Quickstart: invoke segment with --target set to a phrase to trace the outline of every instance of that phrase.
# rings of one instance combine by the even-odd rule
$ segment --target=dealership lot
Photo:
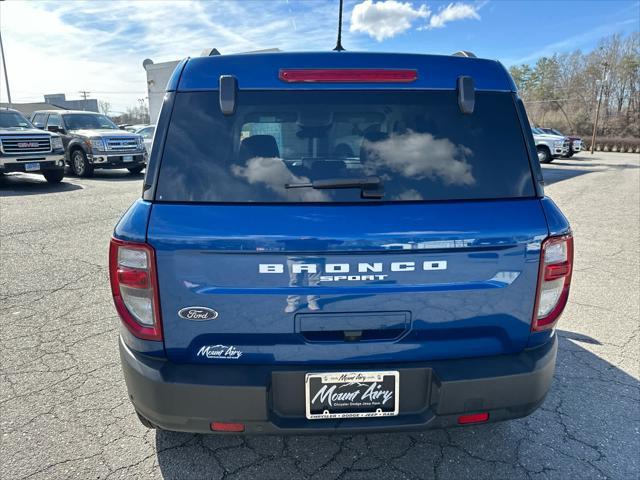
[[[0,178],[0,416],[2,439],[0,446],[0,477],[4,479],[104,478],[349,478],[563,478],[637,478],[640,467],[640,408],[639,361],[640,155],[632,154],[598,153],[593,156],[584,154],[543,167],[549,194],[570,218],[576,239],[576,267],[571,299],[559,326],[560,350],[554,384],[543,407],[527,419],[502,424],[404,434],[389,434],[281,437],[204,436],[147,430],[140,425],[127,398],[117,352],[118,319],[112,306],[107,273],[107,246],[113,226],[130,203],[141,194],[141,178],[124,171],[97,172],[93,179],[68,178],[60,185],[49,185],[38,175],[11,175]]]

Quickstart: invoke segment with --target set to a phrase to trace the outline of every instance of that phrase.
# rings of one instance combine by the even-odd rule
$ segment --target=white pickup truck
[[[0,174],[12,172],[41,173],[49,183],[58,183],[63,179],[65,168],[63,143],[61,137],[56,134],[39,130],[34,127],[19,111],[2,108],[0,112]]]
[[[551,163],[556,158],[566,156],[569,152],[571,144],[570,140],[566,137],[557,135],[549,134],[538,128],[532,128],[532,131],[535,142],[537,152],[540,163]]]

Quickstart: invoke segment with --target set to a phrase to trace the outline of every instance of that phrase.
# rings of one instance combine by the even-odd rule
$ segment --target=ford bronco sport
[[[64,150],[63,143],[59,135],[45,132],[38,130],[17,110],[2,108],[0,112],[0,174],[12,172],[41,173],[49,183],[60,183],[64,177],[65,166],[64,161]]]
[[[82,177],[88,177],[92,175],[95,169],[116,169],[127,168],[132,174],[139,174],[145,167],[147,159],[147,154],[142,137],[136,134],[120,130],[107,116],[93,112],[81,111],[57,111],[37,111],[32,114],[32,120],[35,125],[46,130],[58,133],[62,136],[67,156],[67,162],[75,175]]]
[[[525,110],[510,76],[500,63],[484,59],[447,56],[332,52],[235,55],[189,59],[182,62],[169,80],[141,196],[117,223],[110,246],[110,276],[114,303],[121,318],[120,353],[128,394],[144,426],[188,432],[286,433],[417,429],[499,421],[529,415],[543,402],[554,373],[557,345],[554,327],[566,303],[571,279],[573,242],[569,223],[543,191],[541,171]],[[502,132],[500,148],[495,148],[495,128]]]

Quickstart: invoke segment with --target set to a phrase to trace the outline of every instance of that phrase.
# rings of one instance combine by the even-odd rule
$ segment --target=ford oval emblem
[[[186,307],[181,309],[178,313],[179,317],[187,320],[200,321],[213,320],[218,317],[218,312],[212,309],[205,307]]]

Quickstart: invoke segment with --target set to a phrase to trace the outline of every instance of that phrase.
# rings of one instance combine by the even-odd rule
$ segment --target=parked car
[[[554,328],[567,301],[572,271],[573,238],[568,221],[543,190],[542,175],[524,106],[506,69],[494,60],[409,54],[323,52],[200,57],[179,63],[168,84],[141,198],[134,202],[115,227],[109,255],[111,289],[121,321],[119,349],[128,394],[144,426],[188,432],[309,433],[434,428],[499,421],[526,416],[541,405],[553,379],[558,343]]]
[[[135,130],[135,134],[136,133],[142,136],[147,153],[150,153],[151,151],[152,144],[155,131],[155,125],[145,125]]]
[[[138,130],[149,125],[145,124],[133,124],[131,125],[126,125],[123,129],[128,131],[131,132],[135,132]]]
[[[583,148],[583,143],[581,138],[576,136],[567,136],[563,134],[557,130],[552,128],[545,128],[539,127],[540,130],[547,134],[561,136],[568,138],[570,141],[569,152],[564,157],[569,158],[575,154],[580,152]]]
[[[14,172],[41,173],[49,183],[58,183],[62,181],[65,169],[64,158],[64,149],[62,140],[59,135],[38,130],[17,110],[2,108],[0,112],[0,174]]]
[[[532,128],[533,137],[535,142],[538,158],[541,163],[551,163],[554,159],[568,155],[570,147],[570,142],[568,138],[558,135],[552,135],[545,132],[539,128]]]
[[[93,112],[81,111],[37,111],[32,114],[32,121],[46,130],[61,134],[66,151],[66,160],[76,175],[83,177],[92,176],[94,169],[114,169],[127,168],[132,174],[139,174],[145,167],[147,160],[147,153],[141,136],[136,134],[120,130],[107,116]]]

